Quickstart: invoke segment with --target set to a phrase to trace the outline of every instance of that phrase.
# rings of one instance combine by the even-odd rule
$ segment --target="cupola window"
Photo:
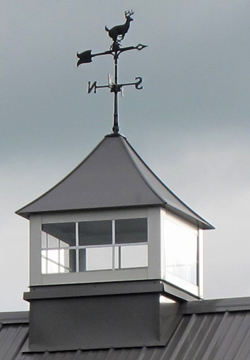
[[[192,293],[196,293],[198,288],[200,285],[200,280],[199,275],[202,264],[202,258],[200,255],[200,249],[202,242],[202,230],[199,230],[196,226],[184,221],[182,221],[168,212],[169,213],[164,213],[163,220],[162,252],[162,271],[161,278]]]
[[[197,285],[198,267],[197,269],[198,259],[197,249],[198,244],[197,231],[194,230],[192,231],[170,221],[166,221],[165,226],[166,226],[165,231],[166,240],[165,253],[165,269],[166,273],[170,273],[190,283]]]
[[[135,218],[131,219],[105,220],[73,222],[42,224],[41,249],[41,254],[42,274],[50,274],[82,272],[100,270],[115,270],[133,268],[143,268],[148,266],[148,241],[147,218]]]

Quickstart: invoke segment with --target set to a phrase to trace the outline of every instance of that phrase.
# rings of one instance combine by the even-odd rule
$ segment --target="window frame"
[[[75,232],[75,245],[70,245],[67,247],[61,247],[60,245],[61,239],[55,237],[58,241],[58,246],[50,246],[48,242],[48,235],[52,235],[44,231],[42,227],[49,224],[42,224],[41,229],[41,256],[42,260],[41,269],[42,274],[46,275],[51,274],[58,274],[65,273],[60,271],[56,272],[48,272],[48,268],[49,262],[55,263],[53,264],[58,266],[58,271],[62,267],[66,268],[67,267],[60,263],[60,250],[75,250],[75,271],[72,271],[72,273],[76,273],[94,271],[103,271],[110,270],[114,271],[118,270],[122,270],[130,268],[144,268],[148,267],[148,253],[147,256],[147,265],[143,266],[132,266],[122,267],[122,247],[130,247],[147,246],[148,250],[148,223],[146,217],[132,217],[134,218],[122,219],[96,220],[81,221],[71,222],[50,223],[55,225],[62,224],[74,224]],[[84,223],[99,222],[106,221],[111,223],[111,230],[110,234],[111,238],[111,243],[102,244],[84,245],[80,245],[80,224]],[[146,241],[130,242],[126,243],[122,243],[116,242],[116,222],[122,220],[137,220],[140,219],[146,219]],[[86,250],[86,254],[88,249],[98,249],[102,248],[111,249],[112,257],[112,266],[108,269],[85,269],[85,271],[80,271],[80,250]],[[48,251],[55,251],[58,250],[58,264],[54,261],[49,259]],[[45,261],[46,272],[43,272],[43,258]],[[45,242],[46,246],[43,248],[43,233],[45,236]],[[46,252],[46,256],[43,256],[43,252]],[[116,251],[118,254],[116,257]],[[118,263],[118,266],[115,264]]]
[[[102,282],[125,281],[144,280],[153,279],[160,279],[161,273],[161,267],[159,259],[160,249],[160,208],[155,207],[149,208],[140,208],[134,209],[128,208],[124,208],[112,210],[104,210],[82,211],[49,213],[39,214],[32,214],[30,217],[30,286],[78,283],[89,283]],[[42,224],[51,223],[75,222],[101,220],[133,219],[134,218],[147,218],[148,228],[148,267],[119,269],[115,271],[109,270],[100,270],[74,273],[44,274],[41,273],[41,230]]]

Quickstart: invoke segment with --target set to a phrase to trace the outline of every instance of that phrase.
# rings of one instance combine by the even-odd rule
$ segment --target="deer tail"
[[[109,32],[109,28],[106,26],[105,25],[105,29],[108,33]]]

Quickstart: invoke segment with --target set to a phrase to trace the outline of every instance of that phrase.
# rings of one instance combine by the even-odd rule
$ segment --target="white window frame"
[[[81,212],[83,211],[66,213],[30,215],[30,286],[48,285],[57,284],[84,283],[143,280],[152,279],[160,279],[161,274],[160,257],[160,208],[143,208],[139,209],[122,209],[99,211]],[[75,273],[45,274],[41,274],[41,232],[42,224],[57,223],[105,220],[134,219],[132,218],[147,218],[148,228],[148,267],[136,268],[116,269],[116,271],[108,270],[100,270]],[[141,245],[147,243],[138,243]]]
[[[128,219],[110,219],[105,221],[111,221],[111,237],[112,241],[110,244],[92,245],[80,245],[79,240],[79,225],[79,221],[75,222],[71,222],[75,225],[75,239],[76,243],[74,246],[64,247],[60,247],[60,239],[58,239],[59,246],[52,247],[48,245],[48,234],[42,230],[41,231],[45,234],[46,240],[46,247],[41,247],[41,257],[45,260],[46,264],[46,272],[42,272],[42,274],[63,274],[59,271],[54,273],[49,273],[48,268],[48,261],[52,261],[48,257],[44,257],[42,254],[43,251],[50,251],[57,250],[59,253],[59,262],[54,264],[60,267],[64,267],[60,263],[60,250],[76,250],[76,268],[74,273],[78,273],[83,271],[80,271],[80,265],[79,256],[80,258],[79,250],[95,249],[100,248],[112,248],[112,266],[110,270],[114,271],[118,270],[122,270],[130,268],[143,268],[148,267],[148,260],[147,265],[143,266],[138,266],[122,267],[121,250],[122,247],[147,246],[148,249],[148,228],[147,231],[147,241],[140,242],[126,243],[116,243],[116,239],[115,230],[117,220],[130,220]],[[85,270],[86,272],[91,271],[100,271],[97,269],[90,270]],[[116,248],[118,251],[118,257],[116,257]],[[116,267],[116,262],[118,262],[118,267]],[[140,219],[134,217],[131,219]],[[147,219],[146,217],[144,218],[141,217],[141,219]],[[99,270],[103,271],[106,269],[101,269]],[[41,272],[43,267],[41,266]],[[88,221],[91,222],[91,220]]]

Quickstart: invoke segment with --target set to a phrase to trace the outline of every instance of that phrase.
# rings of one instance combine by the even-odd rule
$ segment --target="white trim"
[[[203,238],[204,230],[200,229],[199,229],[198,248],[198,255],[199,259],[198,264],[198,277],[199,295],[202,299],[204,295],[203,291],[204,285],[204,255],[203,242]]]
[[[121,281],[125,281],[142,280],[149,279],[148,274],[148,268],[135,268],[137,269],[131,268],[133,269],[121,269],[123,270],[116,269],[116,271],[108,270],[101,270],[77,273],[45,274],[41,276],[41,283],[37,284],[32,285],[51,285],[55,284],[86,283],[97,283],[104,282]]]
[[[189,292],[189,293],[199,296],[199,287],[193,284],[188,282],[183,279],[178,277],[173,274],[169,273],[166,273],[163,280],[164,280],[178,287],[179,288]]]
[[[79,246],[79,229],[78,222],[75,222],[75,227],[76,243],[76,248],[80,247]],[[79,251],[76,251],[76,272],[79,272]],[[74,247],[70,247],[71,250]]]
[[[115,253],[116,250],[115,245],[115,220],[112,220],[112,269],[114,272],[115,268],[115,262],[116,258]],[[119,260],[121,259],[118,259],[119,263],[118,264],[120,269],[120,262]]]

